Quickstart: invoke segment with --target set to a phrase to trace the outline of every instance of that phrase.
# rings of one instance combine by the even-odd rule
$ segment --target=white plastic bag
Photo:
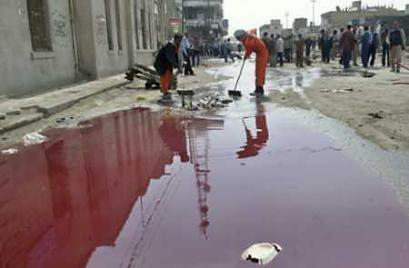
[[[23,137],[24,144],[27,146],[27,145],[31,145],[38,144],[42,143],[47,140],[47,137],[37,132],[33,132],[28,134]]]
[[[241,256],[242,260],[248,261],[261,265],[266,265],[273,261],[282,250],[282,248],[280,245],[273,243],[258,243],[260,244],[255,244],[251,246],[242,252]]]

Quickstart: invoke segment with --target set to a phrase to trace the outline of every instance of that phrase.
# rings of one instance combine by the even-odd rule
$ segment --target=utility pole
[[[185,30],[185,2],[184,4],[185,0],[182,0],[182,5],[181,7],[182,11],[181,9],[182,15],[182,34],[184,34]]]
[[[312,20],[312,25],[315,26],[315,7],[317,0],[311,0],[312,4],[312,10],[313,8],[312,13],[313,11]]]
[[[285,14],[286,20],[286,27],[288,30],[289,26],[289,13],[287,10]]]

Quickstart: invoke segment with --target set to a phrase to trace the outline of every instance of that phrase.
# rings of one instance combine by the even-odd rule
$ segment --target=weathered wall
[[[55,87],[74,81],[76,76],[74,54],[71,31],[69,8],[69,1],[49,1],[49,8],[50,28],[53,51],[44,53],[32,53],[31,39],[26,1],[22,0],[2,0],[0,4],[0,58],[1,62],[0,75],[0,95],[18,96],[28,94],[33,94],[48,88]]]
[[[165,40],[167,26],[165,16],[165,1],[175,1],[171,0],[67,0],[60,1],[46,0],[48,4],[48,19],[44,20],[49,24],[52,44],[52,52],[33,52],[31,38],[29,19],[26,0],[1,0],[0,5],[0,58],[2,66],[0,70],[0,95],[19,96],[37,93],[71,83],[84,78],[95,79],[123,72],[135,63],[149,65],[153,64],[153,54]],[[108,18],[105,6],[105,2],[109,3],[112,39],[112,47],[109,46],[107,24]]]
[[[95,43],[96,63],[96,77],[101,77],[119,73],[126,70],[129,67],[127,41],[126,21],[124,1],[122,0],[119,1],[120,6],[120,27],[122,43],[122,49],[118,48],[117,19],[115,13],[115,0],[110,0],[112,31],[113,48],[111,51],[108,47],[106,21],[104,0],[91,0],[93,7],[93,22]]]
[[[97,74],[97,68],[95,58],[96,58],[94,30],[93,25],[93,19],[92,3],[91,1],[77,0],[70,0],[73,1],[74,11],[74,25],[76,32],[76,36],[78,59],[78,67],[80,72],[87,75],[91,78],[95,78]],[[105,26],[105,16],[96,19],[97,23],[101,23]],[[105,27],[103,30],[106,31]]]

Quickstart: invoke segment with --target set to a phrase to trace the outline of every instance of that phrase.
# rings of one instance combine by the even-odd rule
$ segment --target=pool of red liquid
[[[17,154],[0,156],[0,267],[5,268],[79,268],[84,267],[195,268],[253,267],[239,258],[243,249],[256,242],[276,242],[285,249],[274,261],[274,267],[355,268],[407,268],[409,264],[409,218],[390,185],[385,180],[370,175],[345,155],[341,148],[335,148],[329,138],[321,133],[295,124],[279,113],[259,113],[252,117],[240,119],[184,118],[165,112],[155,112],[145,109],[134,109],[105,116],[83,123],[81,128],[52,130],[44,133],[49,139],[44,143],[21,148]]]

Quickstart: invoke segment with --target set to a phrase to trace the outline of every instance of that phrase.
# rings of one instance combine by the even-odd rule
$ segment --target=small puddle
[[[166,112],[152,112],[146,109],[136,109],[116,113],[85,122],[81,128],[52,130],[44,134],[50,139],[42,144],[21,148],[18,154],[0,157],[0,267],[60,268],[165,267],[250,267],[239,259],[241,251],[255,242],[278,242],[285,250],[275,261],[276,267],[347,267],[366,268],[383,267],[406,268],[409,261],[409,218],[390,184],[366,172],[326,135],[316,129],[308,128],[298,123],[288,114],[276,110],[270,105],[247,103],[241,114],[232,112],[229,116],[186,118],[178,117]]]

